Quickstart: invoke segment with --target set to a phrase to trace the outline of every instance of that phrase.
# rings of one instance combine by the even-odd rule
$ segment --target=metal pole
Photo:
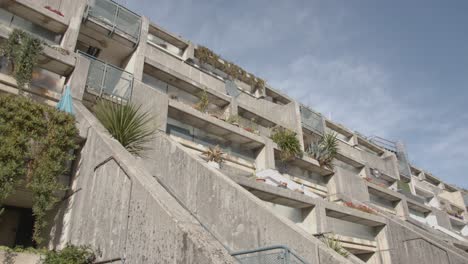
[[[105,62],[104,65],[104,69],[102,78],[101,82],[100,97],[102,97],[104,87],[105,83],[106,73],[107,75],[107,68],[108,66]]]

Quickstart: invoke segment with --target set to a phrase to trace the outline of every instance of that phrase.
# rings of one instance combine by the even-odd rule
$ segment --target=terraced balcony
[[[131,99],[133,87],[133,76],[131,73],[93,57],[82,53],[83,56],[90,61],[90,66],[88,72],[86,84],[86,91],[88,94],[87,99],[90,100],[100,97],[119,103],[126,103]]]

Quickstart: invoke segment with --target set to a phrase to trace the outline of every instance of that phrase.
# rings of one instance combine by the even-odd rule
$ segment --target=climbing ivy
[[[37,65],[39,55],[43,49],[43,45],[42,41],[19,29],[14,29],[10,34],[8,39],[1,47],[2,56],[6,57],[9,61],[13,63],[13,76],[17,82],[18,88],[24,89],[26,85],[30,83],[32,79],[33,68]]]
[[[41,234],[42,230],[47,224],[45,218],[47,211],[51,210],[58,201],[56,193],[67,188],[58,182],[58,177],[67,172],[67,162],[73,159],[72,150],[76,148],[76,142],[77,130],[73,116],[45,105],[40,104],[22,96],[0,95],[0,203],[14,193],[17,188],[23,185],[32,192],[33,201],[32,210],[35,218],[33,239],[38,243],[42,243]]]

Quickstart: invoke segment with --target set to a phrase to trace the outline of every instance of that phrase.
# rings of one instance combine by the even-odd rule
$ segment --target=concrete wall
[[[72,188],[76,193],[69,199],[68,209],[63,222],[61,244],[68,242],[75,244],[89,244],[99,251],[98,260],[104,260],[114,258],[125,257],[127,263],[234,263],[233,259],[221,245],[149,174],[136,165],[137,161],[117,142],[110,137],[81,103],[76,103],[75,107],[80,133],[87,138],[81,151]]]
[[[349,263],[349,261],[332,252],[318,240],[304,231],[288,219],[276,216],[263,202],[224,175],[209,166],[200,158],[185,151],[182,146],[171,140],[164,134],[159,133],[152,144],[153,150],[144,161],[146,168],[169,189],[172,194],[206,226],[215,237],[232,250],[250,249],[275,244],[287,245],[312,263]]]
[[[225,93],[225,84],[224,82],[186,63],[178,58],[174,57],[159,49],[147,44],[146,53],[147,60],[145,61],[151,65],[151,61],[155,61],[168,67],[182,75],[183,75],[205,86],[222,93]]]

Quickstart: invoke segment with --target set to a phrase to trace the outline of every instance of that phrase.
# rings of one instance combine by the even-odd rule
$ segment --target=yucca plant
[[[207,157],[208,162],[209,161],[212,161],[218,163],[222,163],[224,160],[224,153],[218,145],[214,147],[209,147],[208,150],[203,151],[202,154]]]
[[[344,249],[342,245],[342,243],[332,236],[325,236],[321,239],[325,244],[325,245],[339,254],[345,258],[349,256],[349,252]]]
[[[334,159],[338,153],[338,140],[336,134],[327,133],[317,142],[310,145],[306,151],[308,155],[317,160],[322,167],[324,166],[333,169],[333,165],[332,163]]]
[[[150,149],[147,145],[149,144],[157,130],[151,126],[153,118],[148,111],[141,111],[141,106],[137,106],[133,104],[120,105],[104,100],[100,100],[95,107],[95,115],[112,136],[118,141],[131,153],[140,157],[146,151]]]
[[[281,128],[275,128],[271,137],[272,140],[277,144],[281,151],[281,160],[285,161],[294,157],[294,156],[298,156],[302,155],[302,151],[300,145],[300,143],[296,136],[295,132],[287,129]]]

